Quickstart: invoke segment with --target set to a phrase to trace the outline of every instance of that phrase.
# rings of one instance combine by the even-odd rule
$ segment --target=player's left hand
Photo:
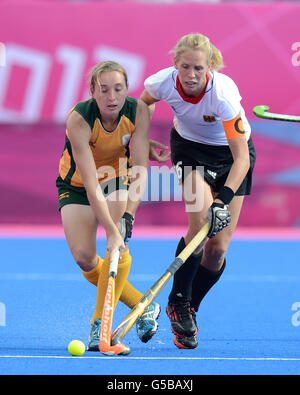
[[[159,142],[153,140],[149,140],[150,147],[149,152],[149,160],[161,162],[167,162],[170,156],[170,152],[167,152],[168,148],[169,147]],[[160,151],[158,152],[155,150],[159,149]]]
[[[124,243],[127,243],[131,237],[132,236],[132,232],[134,221],[134,217],[129,213],[127,212],[126,211],[120,220],[120,233],[124,241]]]
[[[231,220],[231,215],[227,205],[219,203],[214,202],[211,206],[208,211],[208,220],[210,224],[210,228],[207,237],[212,238],[213,237],[227,226],[228,226]]]

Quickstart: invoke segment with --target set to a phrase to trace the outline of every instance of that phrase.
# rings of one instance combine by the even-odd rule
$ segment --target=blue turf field
[[[300,241],[250,241],[233,240],[227,256],[227,268],[221,280],[207,296],[198,314],[199,336],[199,346],[197,350],[179,350],[173,344],[173,337],[165,311],[167,297],[171,284],[171,280],[156,300],[163,306],[159,322],[159,331],[149,343],[144,344],[139,341],[133,327],[123,341],[133,349],[129,357],[107,357],[99,353],[86,352],[83,357],[75,358],[68,355],[67,346],[72,339],[79,339],[87,343],[90,327],[89,322],[94,310],[96,289],[84,279],[74,263],[64,239],[27,239],[1,238],[0,242],[1,254],[0,277],[0,374],[77,374],[145,375],[159,374],[163,375],[240,374],[300,374],[300,318],[297,313],[300,308],[295,302],[300,302]],[[144,294],[171,263],[177,240],[146,240],[132,240],[131,245],[133,263],[129,279]],[[114,318],[114,327],[124,318],[128,310],[119,303]],[[99,250],[103,254],[105,245],[103,240],[98,240]]]

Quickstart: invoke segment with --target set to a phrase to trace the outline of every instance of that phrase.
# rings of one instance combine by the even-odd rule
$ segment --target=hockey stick
[[[111,332],[113,316],[115,293],[115,280],[117,273],[119,258],[119,251],[117,251],[114,256],[110,264],[108,282],[106,294],[105,296],[102,314],[100,334],[99,345],[99,351],[106,355],[110,356],[119,354],[124,355],[128,355],[130,352],[130,348],[121,343],[116,343],[112,347],[111,342]]]
[[[269,107],[264,105],[260,105],[254,107],[253,111],[256,116],[261,118],[273,120],[277,120],[293,122],[300,122],[300,116],[289,115],[279,114],[268,112],[269,108]]]
[[[141,299],[139,302],[131,311],[120,324],[113,333],[112,338],[112,344],[118,344],[121,340],[131,328],[137,319],[141,316],[144,311],[152,302],[157,296],[172,276],[184,263],[195,250],[199,245],[202,249],[207,239],[207,235],[211,225],[207,222],[190,242],[183,250],[175,259],[165,272],[154,284]]]

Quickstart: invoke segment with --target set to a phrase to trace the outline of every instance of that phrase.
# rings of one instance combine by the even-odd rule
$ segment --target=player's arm
[[[233,158],[234,162],[230,170],[225,183],[215,198],[213,203],[209,210],[209,218],[211,225],[208,235],[209,238],[213,237],[230,223],[231,219],[231,215],[228,207],[236,192],[248,172],[250,166],[249,151],[244,129],[240,115],[231,120],[223,122],[224,129]]]
[[[150,146],[149,155],[149,159],[155,161],[162,162],[167,162],[170,156],[170,152],[167,152],[168,148],[168,147],[161,143],[150,139],[149,142]],[[141,97],[140,97],[143,102],[147,104],[149,111],[150,115],[150,119],[151,119],[155,109],[155,103],[159,101],[160,100],[155,99],[151,96],[147,90],[144,90],[141,95]],[[158,152],[156,151],[159,150]]]
[[[142,100],[138,102],[135,126],[135,130],[131,139],[131,154],[132,158],[131,181],[129,189],[126,211],[120,221],[120,232],[126,244],[130,237],[131,239],[135,213],[143,196],[147,181],[148,169],[149,145],[149,136],[150,118],[148,109],[146,105]]]
[[[148,108],[150,113],[150,117],[151,119],[154,112],[155,108],[155,103],[159,101],[151,96],[149,92],[146,90],[144,90],[141,95],[140,99],[148,105]]]
[[[129,212],[133,217],[143,196],[147,181],[149,150],[149,134],[150,120],[148,108],[142,100],[138,102],[135,126],[135,130],[132,136],[131,141],[132,169],[132,173],[131,184],[129,188],[129,194],[126,212]]]
[[[110,215],[108,207],[100,186],[98,180],[96,168],[93,156],[89,144],[91,133],[90,127],[80,114],[74,111],[68,116],[67,123],[68,136],[71,143],[73,156],[77,167],[86,190],[88,199],[97,219],[101,223],[105,230],[107,238],[107,247],[110,257],[114,255],[116,249],[123,249],[125,246],[117,228]]]
[[[241,136],[240,138],[229,141],[229,146],[233,156],[234,162],[228,175],[225,185],[229,186],[234,192],[236,192],[246,175],[250,167],[249,150],[246,138]]]
[[[241,184],[247,173],[249,169],[250,165],[249,150],[247,141],[241,116],[239,115],[231,120],[227,121],[223,121],[223,125],[228,142],[234,161],[225,183],[225,186],[229,187],[235,193]]]

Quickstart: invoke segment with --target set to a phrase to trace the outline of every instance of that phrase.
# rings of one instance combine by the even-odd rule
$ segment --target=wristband
[[[219,200],[223,201],[224,204],[228,205],[231,201],[233,198],[235,194],[233,190],[229,187],[225,186],[223,186],[220,190],[218,194],[215,199],[219,199]]]
[[[134,219],[134,217],[130,214],[127,212],[126,211],[123,215],[123,218],[129,221],[131,222],[129,223],[133,223]]]

